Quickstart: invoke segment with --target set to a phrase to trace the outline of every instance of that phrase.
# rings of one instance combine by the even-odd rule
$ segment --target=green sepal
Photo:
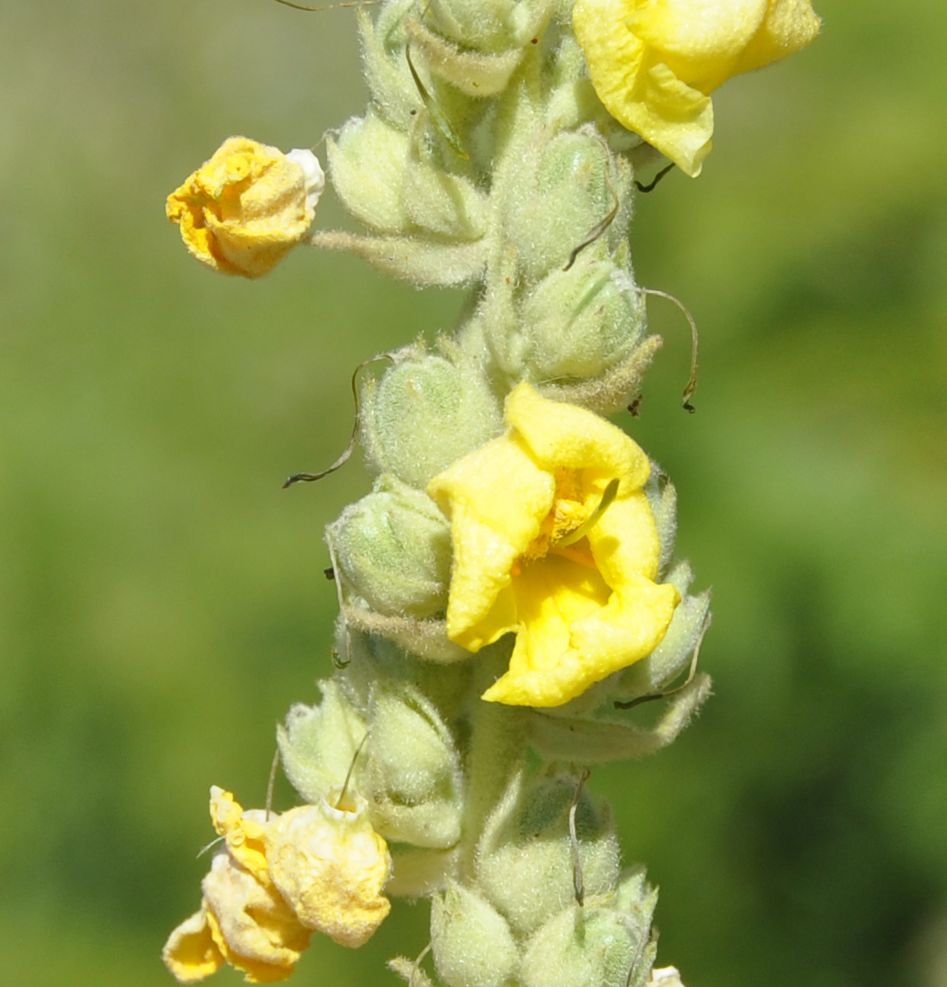
[[[580,783],[578,776],[561,776],[551,779],[526,782],[517,774],[485,825],[477,852],[477,881],[490,901],[506,917],[517,936],[529,935],[550,916],[575,900],[576,890],[573,848],[569,828],[570,808],[575,804],[575,824],[583,886],[587,895],[606,893],[616,886],[619,874],[620,852],[608,804],[582,791],[576,803],[576,793]]]
[[[519,964],[519,950],[508,923],[498,911],[477,891],[451,880],[443,891],[433,897],[431,915],[431,940],[437,973],[448,987],[504,987],[516,975]]]
[[[368,460],[374,471],[388,473],[417,488],[424,489],[432,478],[467,453],[503,431],[499,404],[475,364],[458,365],[442,356],[427,353],[419,346],[406,348],[395,355],[395,363],[379,380],[367,379],[362,390],[361,436]]]
[[[443,515],[426,494],[385,474],[376,483],[373,492],[345,508],[339,518],[327,527],[326,532],[343,600],[361,602],[381,614],[426,618],[446,608],[451,553],[449,528]]]

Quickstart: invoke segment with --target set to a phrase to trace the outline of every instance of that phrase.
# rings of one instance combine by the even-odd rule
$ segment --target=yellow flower
[[[166,208],[168,219],[178,224],[185,244],[193,256],[216,270],[252,278],[265,274],[293,247],[303,239],[312,223],[315,205],[324,186],[324,174],[317,158],[308,150],[294,149],[285,155],[277,149],[242,137],[232,137],[227,139],[211,158],[167,198]]]
[[[583,693],[589,686],[649,655],[663,638],[680,596],[672,585],[656,585],[660,552],[654,517],[643,489],[651,469],[645,453],[619,429],[585,409],[544,399],[530,385],[522,383],[506,399],[507,432],[461,459],[431,481],[428,490],[452,521],[453,564],[447,611],[447,631],[449,638],[474,653],[510,631],[517,635],[509,669],[482,697],[488,701],[539,707],[558,706]]]
[[[610,114],[670,159],[687,174],[695,178],[712,146],[713,108],[709,94],[729,77],[765,66],[808,45],[817,35],[822,24],[808,0],[575,0],[572,25],[585,55],[594,89]]]
[[[243,972],[251,984],[284,980],[292,973],[314,930],[322,931],[344,945],[362,945],[389,912],[390,905],[380,892],[391,871],[386,844],[363,815],[364,803],[333,808],[327,803],[299,807],[280,815],[242,809],[231,793],[212,787],[210,809],[215,829],[224,841],[202,883],[202,908],[173,931],[162,954],[169,971],[182,983],[194,983],[210,975],[226,963]]]
[[[327,935],[342,946],[358,947],[368,940],[390,911],[390,902],[381,892],[391,872],[391,861],[386,842],[372,827],[365,814],[366,802],[348,795],[340,805],[334,799],[292,809],[282,815],[266,832],[267,856],[273,881],[304,925]]]
[[[227,963],[243,972],[250,983],[266,983],[286,979],[292,972],[311,936],[279,893],[269,876],[263,835],[269,823],[260,810],[243,811],[231,794],[215,786],[211,790],[210,812],[215,829],[224,839],[224,846],[215,853],[210,870],[202,882],[202,908],[174,930],[164,948],[163,958],[169,970],[181,983],[193,983],[205,978]]]

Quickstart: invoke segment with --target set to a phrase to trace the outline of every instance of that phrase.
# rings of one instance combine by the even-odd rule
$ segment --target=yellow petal
[[[576,622],[597,612],[606,604],[610,594],[609,588],[596,570],[560,556],[552,555],[526,565],[513,584],[520,626],[509,669],[482,697],[486,701],[541,707],[558,706],[579,695],[601,677],[596,666],[584,660],[573,644],[572,629]]]
[[[224,958],[214,941],[207,920],[205,911],[201,909],[178,926],[171,934],[163,950],[162,957],[168,969],[179,982],[188,984],[197,982],[211,975],[224,965]]]
[[[318,160],[308,151],[294,151],[287,155],[275,148],[241,137],[232,137],[225,141],[209,160],[168,197],[166,211],[169,219],[178,224],[185,244],[193,256],[216,270],[253,278],[266,273],[305,236],[313,220],[314,210],[324,179]]]
[[[758,31],[766,14],[768,0],[663,0],[657,3],[645,3],[626,0],[626,8],[630,14],[630,24],[636,36],[646,44],[668,55],[686,57],[691,64],[698,64],[701,60],[716,61],[736,57]]]
[[[740,55],[732,74],[742,73],[766,66],[809,45],[818,35],[821,28],[821,20],[812,8],[809,0],[771,0],[764,22],[754,37]]]
[[[360,946],[369,939],[390,911],[390,902],[381,892],[390,875],[391,861],[385,840],[374,831],[364,812],[364,802],[351,810],[337,808],[324,801],[319,805],[300,806],[282,814],[267,834],[268,854],[273,880],[299,920],[307,927],[325,933],[338,943],[350,947]]]
[[[309,942],[310,931],[302,926],[290,908],[274,888],[261,884],[251,874],[235,863],[225,850],[215,854],[210,871],[202,882],[208,924],[214,941],[227,963],[244,972],[250,982],[271,982],[284,979],[289,976]]]
[[[520,383],[508,396],[505,409],[508,422],[525,444],[536,464],[550,472],[562,469],[581,470],[585,482],[594,486],[595,499],[600,498],[608,482],[615,477],[620,480],[619,495],[644,485],[650,475],[650,466],[647,456],[623,431],[594,413],[573,405],[544,398],[528,383]]]
[[[210,814],[216,832],[225,839],[228,849],[234,860],[262,883],[267,883],[267,865],[263,840],[263,820],[266,815],[259,810],[244,811],[231,793],[213,785],[210,792]]]
[[[586,58],[592,85],[605,107],[621,124],[658,149],[690,176],[696,176],[712,146],[713,111],[709,93],[731,76],[766,65],[807,45],[817,35],[820,23],[808,0],[575,0],[572,25]]]
[[[453,564],[447,615],[448,636],[469,650],[476,652],[512,628],[512,600],[506,592],[515,562],[538,535],[543,521],[552,507],[555,490],[554,476],[536,464],[523,444],[510,435],[493,440],[464,457],[429,483],[428,492],[452,521]]]

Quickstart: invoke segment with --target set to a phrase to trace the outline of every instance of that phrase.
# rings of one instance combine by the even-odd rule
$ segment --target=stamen
[[[556,541],[555,547],[564,547],[574,544],[584,538],[601,517],[616,497],[619,485],[619,480],[615,478],[608,482],[597,507],[581,525],[564,537]]]

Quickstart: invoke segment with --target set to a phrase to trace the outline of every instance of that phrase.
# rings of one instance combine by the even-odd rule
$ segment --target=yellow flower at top
[[[510,632],[517,635],[508,670],[482,695],[485,700],[514,705],[554,708],[578,696],[595,683],[649,655],[664,636],[680,597],[673,585],[657,583],[660,548],[653,514],[643,489],[651,470],[646,454],[618,428],[585,409],[545,399],[524,382],[511,391],[506,403],[507,433],[468,454],[430,482],[428,491],[452,521],[453,562],[447,610],[447,636],[474,653]]]
[[[294,149],[285,155],[277,149],[243,137],[231,137],[167,199],[166,210],[169,219],[178,225],[185,244],[192,255],[214,269],[251,278],[267,273],[287,252],[304,238],[313,221],[315,207],[324,185],[324,174],[317,158],[310,150]]]
[[[810,44],[816,37],[822,24],[808,0],[575,0],[572,25],[586,58],[593,87],[610,114],[661,152],[689,176],[696,177],[712,146],[713,108],[709,94],[730,77],[765,66]]]
[[[231,793],[213,786],[209,810],[216,832],[224,839],[202,883],[202,908],[172,931],[163,951],[164,963],[182,984],[200,981],[227,964],[243,972],[249,983],[268,983],[286,979],[293,971],[314,930],[323,932],[341,944],[356,947],[368,940],[391,908],[382,891],[392,868],[386,842],[374,831],[365,814],[365,802],[350,796],[341,806],[326,801],[267,816],[262,810],[243,810]]]

